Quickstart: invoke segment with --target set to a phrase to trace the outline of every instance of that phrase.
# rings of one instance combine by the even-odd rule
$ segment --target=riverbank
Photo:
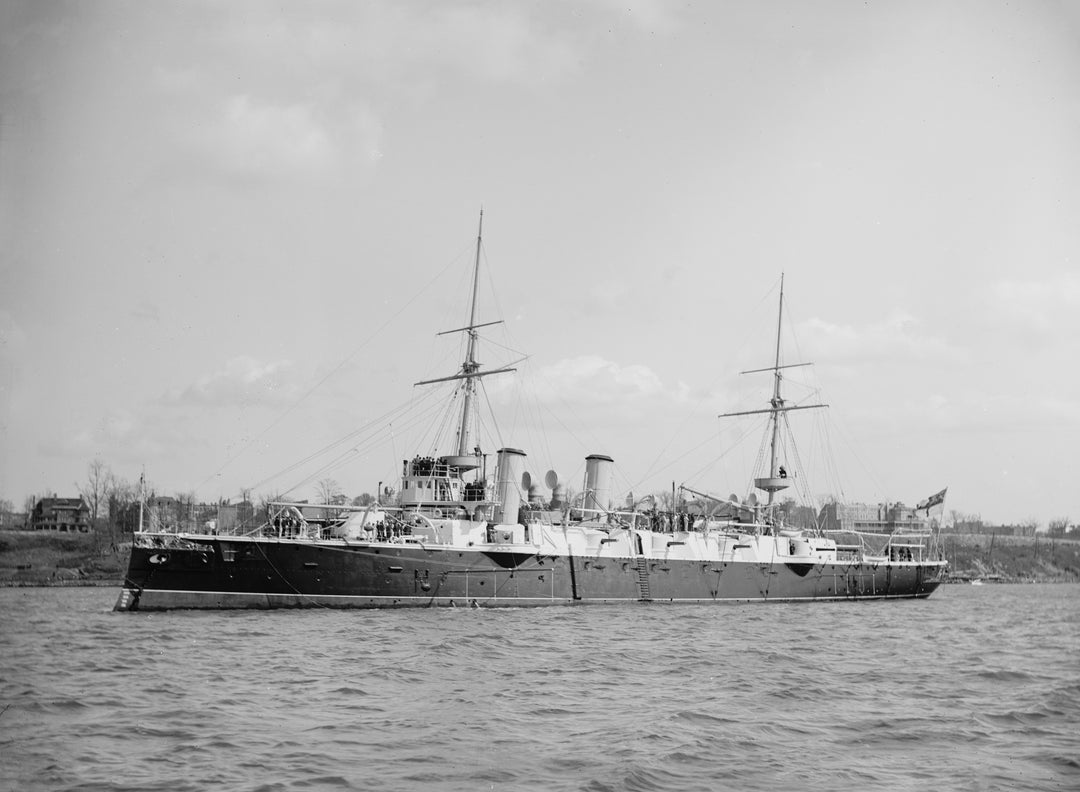
[[[120,585],[126,568],[129,544],[113,545],[107,537],[99,534],[5,531],[0,533],[0,586],[97,585]],[[1042,536],[1026,537],[942,534],[941,546],[950,564],[950,577],[953,582],[965,582],[976,579],[999,582],[1080,582],[1080,542]]]
[[[0,586],[57,586],[118,585],[122,582],[128,559],[129,545],[113,545],[107,536],[94,533],[61,533],[34,531],[0,531]]]
[[[1080,542],[1038,535],[1033,537],[991,536],[967,534],[941,534],[940,544],[950,564],[949,576],[953,582],[966,582],[972,580],[1015,583],[1045,583],[1080,582]]]

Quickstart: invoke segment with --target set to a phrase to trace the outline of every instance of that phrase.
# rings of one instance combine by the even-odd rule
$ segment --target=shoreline
[[[97,580],[57,581],[20,581],[10,580],[0,581],[0,588],[52,588],[56,587],[73,588],[97,588],[122,587],[123,579],[109,580]]]

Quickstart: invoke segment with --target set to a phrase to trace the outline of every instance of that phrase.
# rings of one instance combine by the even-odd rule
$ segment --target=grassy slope
[[[44,532],[0,531],[0,585],[42,585],[58,583],[91,583],[101,581],[120,582],[127,562],[127,552],[110,548],[109,538],[94,533],[78,534]]]
[[[968,578],[984,578],[994,574],[1009,581],[1080,582],[1080,542],[1060,539],[1050,539],[1045,536],[1031,537],[964,535],[942,534],[942,542],[952,575]]]

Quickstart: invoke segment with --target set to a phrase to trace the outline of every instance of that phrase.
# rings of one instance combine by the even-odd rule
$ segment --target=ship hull
[[[641,602],[668,603],[730,603],[743,602],[926,598],[938,587],[944,568],[944,562],[867,562],[772,563],[605,556],[586,557],[486,548],[454,548],[401,544],[333,543],[262,539],[188,538],[178,547],[135,547],[115,610],[329,608],[476,607],[523,607]]]

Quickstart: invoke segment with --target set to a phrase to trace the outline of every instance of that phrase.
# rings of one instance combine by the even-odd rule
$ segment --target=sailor
[[[779,468],[779,474],[780,478],[787,478],[787,472],[784,466],[781,465]]]

